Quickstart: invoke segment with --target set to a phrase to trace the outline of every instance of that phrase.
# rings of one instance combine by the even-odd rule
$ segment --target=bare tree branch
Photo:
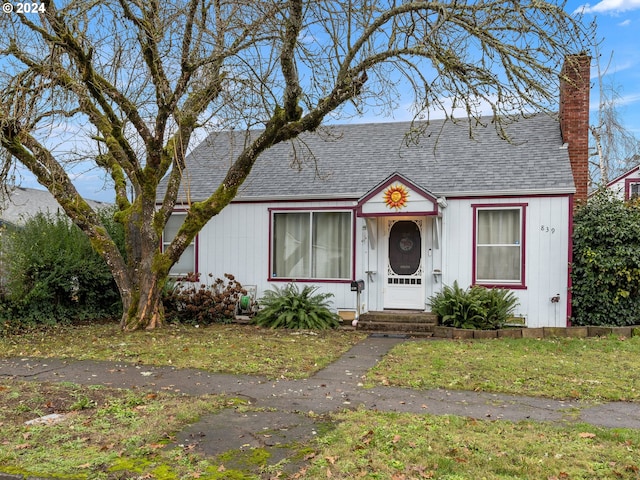
[[[600,52],[596,47],[596,55],[597,81],[599,92],[599,101],[597,119],[597,123],[590,126],[591,140],[590,180],[592,185],[605,185],[612,179],[637,165],[640,154],[640,139],[636,138],[625,126],[621,121],[618,108],[620,97],[619,89],[612,83],[608,83],[606,79],[613,55],[609,59],[606,66],[602,66]]]

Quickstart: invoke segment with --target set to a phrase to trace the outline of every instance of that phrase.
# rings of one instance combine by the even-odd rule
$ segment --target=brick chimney
[[[591,57],[583,53],[574,55],[567,55],[561,72],[560,89],[560,107],[559,111],[561,134],[564,143],[568,144],[568,151],[572,169],[576,191],[574,199],[580,202],[585,202],[587,198],[589,178],[588,174],[589,124],[590,69]]]

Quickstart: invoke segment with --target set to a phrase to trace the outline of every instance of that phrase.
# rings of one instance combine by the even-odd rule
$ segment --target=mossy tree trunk
[[[163,288],[167,280],[168,275],[157,272],[145,270],[141,270],[141,278],[137,279],[137,285],[133,286],[131,291],[122,296],[123,306],[123,316],[121,320],[121,328],[126,331],[131,331],[143,329],[154,329],[164,326],[164,311],[162,303],[162,296]]]
[[[162,293],[168,277],[170,267],[174,263],[167,254],[161,251],[162,231],[159,227],[154,225],[155,209],[155,195],[148,196],[143,194],[138,197],[139,201],[130,206],[130,212],[127,216],[125,235],[127,248],[128,277],[131,284],[125,289],[120,290],[123,306],[123,315],[120,323],[124,331],[130,331],[142,329],[154,329],[164,326],[164,311],[162,303]],[[178,258],[180,252],[175,252]],[[154,187],[147,190],[153,191]]]

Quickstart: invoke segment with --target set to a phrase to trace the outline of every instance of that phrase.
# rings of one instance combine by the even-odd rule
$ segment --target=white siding
[[[619,177],[608,185],[607,188],[615,194],[618,198],[622,200],[627,200],[626,196],[629,192],[627,185],[627,183],[640,183],[640,174],[637,169],[635,169],[620,177]]]
[[[525,230],[526,239],[525,250],[525,289],[512,289],[521,302],[515,313],[526,317],[528,327],[551,326],[566,326],[568,291],[568,246],[569,205],[568,196],[561,197],[524,197],[504,199],[485,199],[479,198],[459,200],[449,199],[443,218],[444,230],[443,246],[444,250],[443,269],[443,284],[451,285],[456,279],[462,288],[470,287],[472,280],[473,233],[473,204],[527,204]],[[550,299],[560,293],[560,302],[552,303]]]
[[[406,190],[408,202],[394,211],[399,215],[411,215],[420,212],[432,212],[437,210],[437,207],[431,199],[427,198],[419,192],[400,182],[395,182],[392,186],[402,186]],[[387,203],[385,198],[390,186],[378,193],[367,201],[362,206],[362,214],[388,213],[393,210]]]
[[[368,310],[379,311],[384,310],[384,300],[386,276],[385,272],[388,262],[388,239],[386,235],[387,223],[390,217],[383,216],[374,219],[376,244],[375,249],[371,249],[369,253],[369,267],[362,270],[365,279],[368,288],[367,301]],[[432,273],[435,268],[441,269],[441,250],[437,248],[435,226],[435,217],[429,216],[409,217],[399,216],[400,219],[407,219],[418,218],[424,222],[422,234],[422,260],[424,293],[421,300],[422,304],[421,309],[427,309],[428,298],[439,288]],[[365,271],[372,270],[376,272],[370,279],[374,281],[368,280]]]
[[[324,208],[329,207],[352,208],[354,203],[347,202],[263,203],[233,203],[206,224],[198,236],[198,264],[201,280],[206,281],[210,272],[215,277],[221,278],[226,273],[232,274],[243,285],[256,285],[259,298],[273,285],[283,286],[287,283],[283,281],[269,281],[269,208]],[[333,308],[343,308],[356,309],[356,294],[350,291],[350,283],[310,282],[299,281],[301,285],[319,285],[320,291],[333,293]],[[361,247],[361,228],[355,228],[356,259],[359,263],[358,252]],[[359,219],[357,227],[364,223]]]
[[[623,177],[610,184],[607,188],[615,194],[618,199],[624,200],[625,194],[625,179],[628,177]]]
[[[469,287],[472,281],[473,219],[473,204],[526,204],[525,289],[513,289],[521,302],[516,314],[526,317],[528,327],[551,326],[565,326],[567,313],[569,202],[568,196],[552,197],[523,197],[503,199],[449,199],[441,220],[425,216],[425,301],[432,294],[440,290],[443,284],[451,285],[456,279],[461,287]],[[283,286],[285,282],[269,281],[269,208],[353,208],[353,201],[335,201],[331,202],[259,203],[233,203],[205,226],[198,237],[198,265],[202,280],[207,280],[209,272],[215,277],[222,277],[224,273],[233,274],[242,285],[257,285],[258,297],[273,285]],[[361,311],[382,309],[384,270],[386,253],[383,218],[370,220],[368,229],[364,218],[354,218],[355,278],[365,280],[365,291],[361,298]],[[311,284],[319,286],[321,291],[333,293],[333,307],[337,309],[356,309],[356,294],[351,292],[349,283],[299,281],[302,285]],[[442,276],[436,284],[431,273],[435,267],[442,270]],[[441,239],[437,242],[435,221],[441,222]],[[551,298],[560,293],[560,302],[552,303]],[[369,270],[377,272],[369,276],[365,272]]]

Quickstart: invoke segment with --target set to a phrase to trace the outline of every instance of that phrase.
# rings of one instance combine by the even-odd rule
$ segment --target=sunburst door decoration
[[[396,184],[395,185],[389,186],[384,193],[384,201],[388,208],[398,210],[402,208],[407,205],[408,201],[409,193],[406,187],[402,185]]]

